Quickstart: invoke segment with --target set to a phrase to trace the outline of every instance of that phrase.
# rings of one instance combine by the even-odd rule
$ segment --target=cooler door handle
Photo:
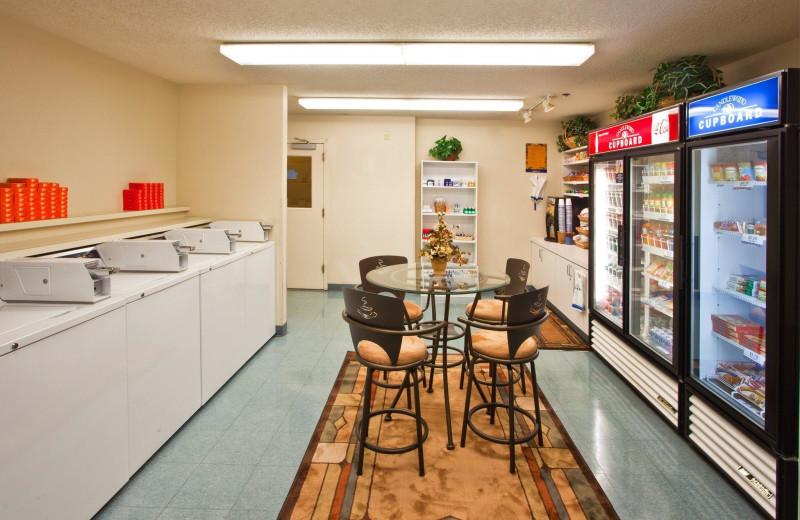
[[[624,259],[624,240],[623,227],[621,224],[618,228],[618,265],[624,267],[623,261]]]

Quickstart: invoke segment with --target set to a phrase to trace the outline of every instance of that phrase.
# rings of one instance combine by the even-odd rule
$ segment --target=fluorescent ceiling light
[[[485,111],[489,112],[496,111],[518,111],[523,105],[522,100],[427,99],[360,98],[299,98],[299,104],[307,109],[332,110],[390,110],[413,111]]]
[[[594,53],[594,45],[583,43],[334,43],[226,43],[220,45],[220,53],[241,65],[449,65],[474,66],[579,66]]]

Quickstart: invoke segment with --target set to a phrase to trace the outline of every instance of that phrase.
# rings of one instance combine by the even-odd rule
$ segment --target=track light
[[[543,99],[523,113],[523,119],[526,124],[530,122],[534,119],[533,110],[540,106],[542,106],[544,112],[549,112],[556,108],[555,105],[551,104],[550,101],[552,97],[552,94],[549,94],[543,98]]]

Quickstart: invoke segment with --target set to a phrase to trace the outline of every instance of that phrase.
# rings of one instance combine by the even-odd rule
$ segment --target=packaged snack
[[[738,168],[736,164],[732,163],[728,163],[723,165],[724,169],[725,179],[727,181],[734,181],[738,180]]]
[[[764,290],[759,290],[757,294],[757,298],[761,301],[766,301],[766,291]]]
[[[744,181],[749,181],[753,180],[753,165],[748,162],[738,162],[738,168],[739,180]]]
[[[766,281],[765,279],[761,279],[759,283],[759,289],[766,291]]]
[[[756,222],[754,226],[754,233],[757,235],[762,236],[766,236],[767,234],[767,227],[766,223]]]
[[[714,326],[724,330],[729,331],[735,334],[751,334],[761,338],[764,334],[764,328],[756,323],[737,315],[710,315]]]
[[[761,182],[765,182],[767,179],[767,161],[754,161],[753,164],[754,180]]]

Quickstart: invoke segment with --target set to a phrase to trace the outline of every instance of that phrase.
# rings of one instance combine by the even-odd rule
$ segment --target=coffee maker
[[[562,204],[565,204],[567,198],[548,196],[546,210],[546,231],[545,240],[553,242],[558,242],[558,232],[575,232],[575,228],[580,226],[578,215],[582,210],[588,207],[588,198],[571,197],[572,211],[572,222],[568,224],[568,229],[562,230],[558,228],[558,218],[557,214],[559,201],[563,201]]]

